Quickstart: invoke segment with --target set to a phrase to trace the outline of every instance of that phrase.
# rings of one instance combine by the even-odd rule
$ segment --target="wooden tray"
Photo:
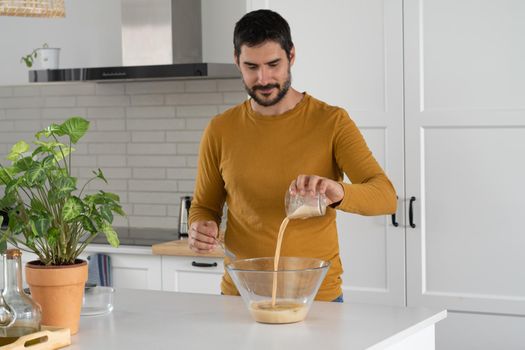
[[[42,330],[38,332],[22,336],[12,343],[0,347],[0,350],[24,350],[28,349],[33,350],[49,350],[58,349],[70,345],[71,343],[70,328],[59,328],[44,326],[42,326]],[[37,342],[39,338],[41,342]]]

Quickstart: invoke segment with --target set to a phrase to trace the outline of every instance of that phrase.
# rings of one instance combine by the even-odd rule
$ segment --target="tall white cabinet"
[[[525,2],[521,0],[333,0],[327,3],[313,0],[248,1],[252,8],[265,7],[276,10],[289,20],[297,54],[296,63],[292,71],[294,86],[330,103],[346,108],[359,126],[373,152],[392,180],[399,196],[396,218],[399,225],[394,226],[390,217],[362,217],[338,212],[341,253],[345,271],[343,279],[346,300],[413,306],[443,307],[452,311],[447,319],[437,325],[437,349],[523,349],[525,322],[525,234],[521,218],[525,188],[525,57]]]

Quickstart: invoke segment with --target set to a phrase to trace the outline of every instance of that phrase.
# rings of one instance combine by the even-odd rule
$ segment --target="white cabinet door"
[[[472,2],[451,0],[404,0],[405,5],[406,141],[406,201],[414,195],[414,228],[407,227],[407,274],[408,304],[412,306],[434,306],[457,310],[525,315],[525,237],[522,218],[525,189],[525,48],[523,37],[525,30],[525,2],[518,0]]]
[[[155,290],[162,290],[161,275],[161,257],[152,255],[114,254],[109,254],[111,259],[113,278],[113,287],[118,288],[146,289]]]
[[[402,0],[336,0],[328,2],[306,0],[269,0],[264,5],[278,12],[289,21],[296,50],[296,61],[292,71],[293,85],[300,91],[306,91],[325,102],[345,108],[360,128],[370,148],[389,176],[399,194],[404,193],[403,120],[403,65]],[[365,217],[339,212],[337,218],[341,258],[343,263],[344,273],[342,277],[345,300],[371,302],[394,305],[405,305],[405,267],[404,262],[405,232],[403,227],[392,226],[390,217]],[[397,211],[398,221],[403,224],[403,207]],[[251,1],[252,10],[262,2]]]
[[[163,290],[194,293],[220,294],[220,284],[224,270],[223,263],[223,259],[217,258],[183,257],[169,256],[162,256],[162,272]]]

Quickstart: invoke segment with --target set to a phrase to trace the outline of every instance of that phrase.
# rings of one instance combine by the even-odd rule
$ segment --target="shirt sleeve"
[[[340,182],[344,189],[344,195],[343,199],[336,208],[348,212],[364,215],[378,215],[391,214],[396,211],[397,201],[395,189],[368,147],[361,133],[355,124],[344,110],[340,110],[343,115],[340,115],[334,133],[334,153],[336,161],[340,169],[347,175],[351,182],[351,184]]]
[[[220,160],[221,148],[220,139],[213,127],[213,119],[208,125],[203,134],[200,145],[199,154],[197,175],[192,203],[190,208],[189,219],[190,224],[196,221],[205,221],[214,220],[219,226],[221,220],[223,207],[226,195],[224,180],[221,175],[220,166]]]

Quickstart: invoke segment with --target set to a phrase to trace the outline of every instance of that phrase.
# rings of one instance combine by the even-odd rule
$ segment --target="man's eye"
[[[258,68],[255,66],[248,66],[248,69],[251,70],[255,70]]]
[[[269,66],[272,67],[277,67],[278,65],[278,63],[270,63]]]

